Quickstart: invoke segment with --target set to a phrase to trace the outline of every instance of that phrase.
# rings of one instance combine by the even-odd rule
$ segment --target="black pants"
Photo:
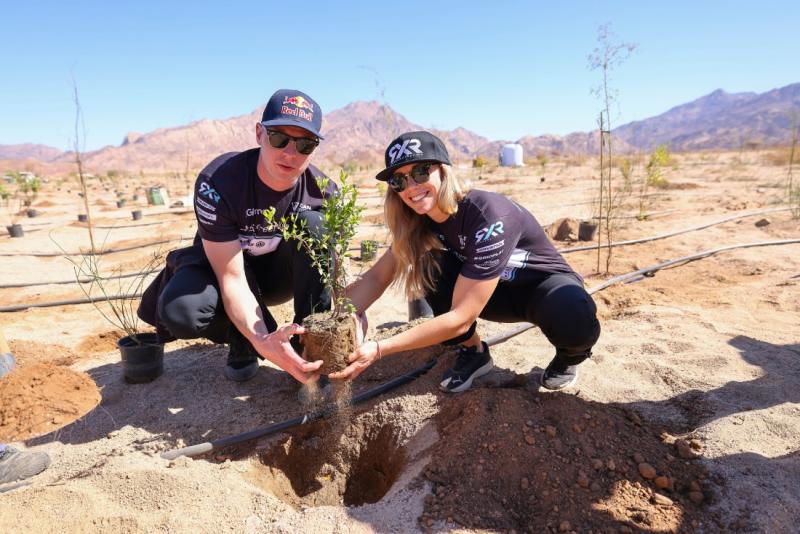
[[[294,322],[298,324],[311,313],[330,309],[330,297],[320,280],[320,275],[311,263],[311,259],[302,247],[298,251],[297,242],[282,240],[274,251],[265,255],[245,258],[245,272],[250,288],[259,303],[268,332],[276,331],[278,325],[266,307],[287,302],[294,298]],[[228,342],[232,324],[225,312],[218,282],[210,265],[207,260],[180,266],[174,273],[158,297],[158,321],[177,339],[206,338],[218,343]],[[306,221],[308,231],[313,235],[320,235],[322,221],[320,212],[306,211],[297,216]]]
[[[577,276],[570,274],[557,274],[541,273],[541,277],[535,277],[530,281],[500,282],[479,317],[484,319],[501,323],[527,321],[538,326],[560,355],[579,363],[588,357],[600,334],[600,324],[596,317],[596,306],[590,295],[586,292]],[[436,316],[450,311],[455,284],[462,264],[454,255],[446,253],[441,258],[442,272],[433,291],[428,293],[425,298]],[[472,323],[468,332],[444,343],[450,345],[461,343],[469,339],[475,333],[476,323]]]

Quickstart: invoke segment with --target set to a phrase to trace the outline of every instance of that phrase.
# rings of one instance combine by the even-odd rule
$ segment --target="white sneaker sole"
[[[544,370],[540,376],[540,385],[546,389],[553,391],[561,390],[571,386],[577,382],[578,378],[578,373],[577,369],[575,376],[568,382],[560,386],[555,388],[549,387],[544,383]]]
[[[474,380],[486,374],[494,367],[493,360],[491,359],[485,364],[479,368],[471,375],[469,379],[456,388],[448,389],[444,383],[440,383],[440,389],[445,392],[450,393],[460,393],[470,388]]]

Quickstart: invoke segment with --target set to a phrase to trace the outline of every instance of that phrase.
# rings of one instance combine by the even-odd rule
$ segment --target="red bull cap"
[[[322,121],[322,114],[320,106],[309,96],[297,90],[282,89],[275,92],[269,100],[262,115],[261,123],[264,127],[277,126],[294,126],[302,128],[319,138],[323,138],[320,132]]]

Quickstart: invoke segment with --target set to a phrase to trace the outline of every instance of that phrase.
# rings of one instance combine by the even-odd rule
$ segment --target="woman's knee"
[[[598,340],[600,333],[600,325],[596,315],[596,306],[591,296],[580,285],[568,284],[556,288],[548,293],[538,314],[541,318],[539,326],[554,346],[574,352],[581,352],[588,351]]]

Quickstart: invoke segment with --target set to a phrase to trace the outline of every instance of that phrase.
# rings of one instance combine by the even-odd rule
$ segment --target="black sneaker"
[[[566,356],[557,352],[555,356],[541,375],[540,383],[544,387],[551,390],[560,390],[575,384],[578,377],[578,365],[590,356],[590,354],[574,356]]]
[[[257,373],[259,365],[257,360],[260,356],[249,341],[234,327],[231,327],[231,331],[229,335],[229,351],[225,371],[225,376],[229,379],[236,382],[243,382],[252,379]]]
[[[493,367],[493,363],[488,346],[485,342],[482,342],[484,351],[478,354],[476,347],[464,347],[460,348],[454,367],[443,374],[443,378],[439,386],[442,391],[453,393],[459,393],[465,391],[471,387],[473,380],[488,373]]]

